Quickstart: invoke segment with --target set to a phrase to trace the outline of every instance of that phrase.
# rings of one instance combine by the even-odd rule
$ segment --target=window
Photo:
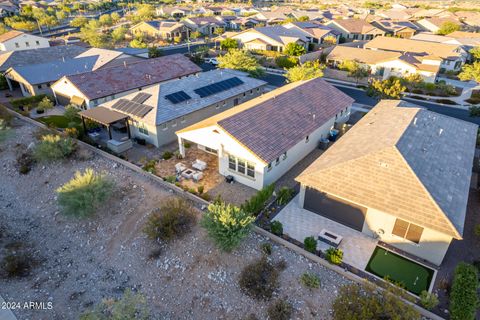
[[[272,168],[272,163],[269,163],[267,167],[267,171],[270,171]]]
[[[253,93],[253,90],[250,90],[250,95],[254,94]]]
[[[275,165],[277,166],[280,162],[280,157],[277,157],[275,161]]]
[[[214,107],[217,109],[221,108],[220,107],[220,105],[218,104]]]
[[[36,41],[36,45],[40,45],[40,42],[38,41]]]
[[[138,124],[138,128],[139,132],[143,134],[148,136],[149,134],[148,130],[145,124],[140,122]]]
[[[287,152],[284,152],[282,158],[282,160],[286,160],[287,158]]]
[[[234,156],[230,155],[229,156],[229,169],[234,170],[236,170],[236,158]]]
[[[47,83],[47,87],[50,87],[52,85],[49,83]]]
[[[244,98],[246,96],[246,92],[244,92],[243,95]]]
[[[19,48],[19,44],[17,43],[15,43],[15,47],[18,48]]]
[[[181,123],[184,123],[186,121],[185,116],[182,116],[181,119]]]
[[[260,88],[255,89],[258,91],[256,92],[260,92]]]
[[[237,161],[237,171],[240,173],[245,174],[246,164],[247,163],[243,160],[239,159]]]
[[[229,155],[228,158],[229,163],[228,165],[230,170],[236,171],[237,172],[243,175],[247,175],[248,177],[255,178],[255,164],[242,159],[237,158],[233,155]],[[210,149],[212,152],[216,153],[216,150]],[[206,149],[208,151],[209,151],[207,147]]]
[[[247,163],[247,175],[253,178],[255,175],[255,169],[253,164],[249,163]]]
[[[217,154],[217,150],[207,147],[205,147],[205,150],[210,153]]]
[[[167,123],[163,123],[162,125],[162,129],[165,130],[167,129]]]
[[[172,125],[170,126],[175,127],[177,126],[177,120],[173,120],[171,121]]]
[[[414,224],[408,222],[400,219],[396,219],[396,221],[392,231],[392,234],[408,240],[415,243],[419,243],[423,232],[423,228]]]
[[[29,42],[25,42],[26,47],[27,47],[31,46],[29,44]]]
[[[308,143],[309,141],[309,136],[307,135],[305,139],[305,142]]]
[[[41,83],[40,85],[37,85],[38,90],[39,89],[43,88],[42,87]]]

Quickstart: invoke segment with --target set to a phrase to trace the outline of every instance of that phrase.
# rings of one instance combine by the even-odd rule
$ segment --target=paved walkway
[[[272,220],[277,220],[282,223],[285,234],[303,243],[304,239],[309,236],[313,236],[317,237],[322,229],[326,229],[343,237],[343,239],[339,247],[344,253],[344,262],[353,266],[360,270],[364,270],[376,246],[378,241],[366,235],[302,208],[298,204],[298,195]],[[321,243],[316,247],[320,250],[324,250],[323,244]]]

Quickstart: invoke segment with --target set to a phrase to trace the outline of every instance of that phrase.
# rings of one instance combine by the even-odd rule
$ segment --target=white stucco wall
[[[48,39],[28,34],[23,34],[1,43],[0,44],[0,51],[17,51],[35,49],[41,48],[50,47]]]

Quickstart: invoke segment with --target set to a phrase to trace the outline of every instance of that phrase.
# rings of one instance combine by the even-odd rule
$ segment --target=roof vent
[[[439,136],[442,135],[443,131],[443,128],[440,128],[439,132]]]
[[[415,117],[413,123],[413,125],[416,125],[417,119],[417,117]]]
[[[124,66],[126,69],[127,65],[126,61],[124,61],[124,62]]]
[[[390,166],[388,164],[384,162],[380,162],[380,166],[384,168],[388,168]]]

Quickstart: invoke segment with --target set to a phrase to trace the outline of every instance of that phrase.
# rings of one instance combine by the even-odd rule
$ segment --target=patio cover
[[[119,112],[103,107],[99,106],[92,109],[86,110],[79,113],[82,118],[85,118],[101,124],[106,126],[110,126],[112,124],[129,118],[129,116]]]

